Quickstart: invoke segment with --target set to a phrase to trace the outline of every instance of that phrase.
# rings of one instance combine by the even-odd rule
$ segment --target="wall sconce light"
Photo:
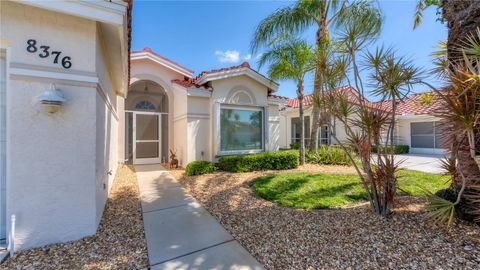
[[[39,96],[37,98],[45,111],[49,113],[53,113],[57,112],[66,100],[63,95],[61,91],[56,89],[55,84],[51,83],[53,84],[50,84],[49,89]]]

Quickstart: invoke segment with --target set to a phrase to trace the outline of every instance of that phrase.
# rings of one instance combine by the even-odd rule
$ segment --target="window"
[[[220,109],[220,152],[237,151],[242,151],[263,150],[263,109],[231,108],[225,107]]]
[[[145,110],[154,111],[155,109],[155,105],[149,101],[143,100],[137,103],[136,103],[135,107],[136,109]]]
[[[411,128],[411,148],[443,148],[442,142],[443,136],[441,125],[439,122],[415,122],[410,124]]]
[[[292,139],[292,143],[300,143],[300,132],[301,126],[300,117],[296,117],[291,119],[292,136],[291,141]],[[310,117],[305,115],[304,120],[304,128],[305,144],[308,145],[310,140]]]
[[[326,126],[322,126],[319,130],[318,137],[319,135],[318,145],[326,144],[330,144],[330,135],[329,131],[328,126],[324,125]]]

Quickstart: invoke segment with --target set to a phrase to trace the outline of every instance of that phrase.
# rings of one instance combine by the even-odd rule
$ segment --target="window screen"
[[[300,123],[300,119],[301,118],[297,117],[291,119],[292,137],[292,143],[300,143],[300,130],[301,126]],[[307,145],[309,141],[310,131],[310,117],[305,115],[304,120],[304,130],[305,138],[305,142]]]
[[[443,148],[443,140],[444,138],[442,125],[438,122],[417,122],[415,123],[411,123],[411,148]]]

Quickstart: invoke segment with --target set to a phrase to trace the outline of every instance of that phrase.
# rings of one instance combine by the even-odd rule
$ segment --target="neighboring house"
[[[168,162],[170,150],[177,154],[180,164],[184,166],[194,160],[213,160],[222,155],[253,153],[279,149],[280,121],[279,109],[287,99],[272,94],[278,89],[278,84],[255,71],[246,62],[237,66],[201,72],[198,76],[194,76],[192,71],[154,52],[149,48],[131,53],[131,86],[126,100],[125,115],[126,128],[124,153],[126,161],[134,164]]]
[[[122,1],[1,1],[0,68],[0,252],[6,242],[17,250],[78,239],[96,233],[118,164],[126,162],[136,164],[169,162],[170,150],[176,154],[182,166],[194,160],[214,160],[221,155],[251,153],[279,149],[280,108],[287,99],[273,95],[279,85],[256,71],[246,63],[233,67],[201,72],[196,77],[192,71],[147,49],[130,53],[130,41],[131,3]],[[12,228],[15,216],[15,234]]]
[[[410,153],[431,154],[443,154],[445,150],[442,144],[442,132],[439,124],[441,120],[433,114],[441,105],[441,99],[430,91],[425,93],[413,94],[405,98],[397,103],[397,124],[395,130],[395,135],[396,145],[408,145],[410,148]],[[296,97],[288,100],[281,112],[281,132],[280,147],[287,148],[293,143],[299,143],[300,135],[300,125],[298,108],[300,103]],[[332,119],[332,124],[336,130],[329,130],[325,124],[319,131],[318,144],[333,144],[338,143],[331,137],[332,131],[341,142],[347,141],[344,125],[337,119]],[[304,97],[305,111],[305,132],[306,144],[310,143],[311,118],[313,99],[312,95],[308,95]],[[346,92],[348,99],[355,103],[356,90],[349,86],[344,86],[335,90]],[[369,106],[386,110],[391,111],[391,101],[379,102],[369,102]]]
[[[117,1],[0,1],[0,77],[1,81],[0,94],[0,152],[1,156],[0,173],[0,238],[3,242],[11,236],[16,250],[77,239],[96,233],[119,160],[123,161],[123,156],[119,156],[118,135],[123,132],[119,122],[128,88],[130,15],[129,3]],[[11,217],[15,216],[15,235],[11,234]],[[53,82],[58,90],[48,91]]]

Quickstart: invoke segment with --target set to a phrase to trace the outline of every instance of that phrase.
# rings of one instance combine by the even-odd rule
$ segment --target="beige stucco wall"
[[[203,97],[189,96],[188,98],[187,137],[187,157],[185,161],[186,164],[195,160],[211,160],[211,100],[207,97]]]
[[[123,78],[110,77],[108,64],[101,46],[102,37],[99,33],[97,22],[12,2],[0,1],[0,39],[10,44],[10,71],[7,89],[8,100],[7,137],[8,148],[7,157],[7,216],[16,215],[15,249],[23,249],[58,242],[70,241],[95,233],[113,177],[106,174],[110,170],[115,174],[118,152],[117,145],[118,121],[111,110],[116,110],[116,91],[114,85],[122,85],[117,81]],[[52,114],[44,112],[36,97],[44,93],[50,83],[55,83],[67,100],[59,112]],[[63,56],[71,56],[72,67],[68,70],[53,62],[53,57],[38,58],[39,51],[33,54],[26,51],[27,39],[37,39],[37,47],[44,45],[50,46],[50,51],[59,50]]]

